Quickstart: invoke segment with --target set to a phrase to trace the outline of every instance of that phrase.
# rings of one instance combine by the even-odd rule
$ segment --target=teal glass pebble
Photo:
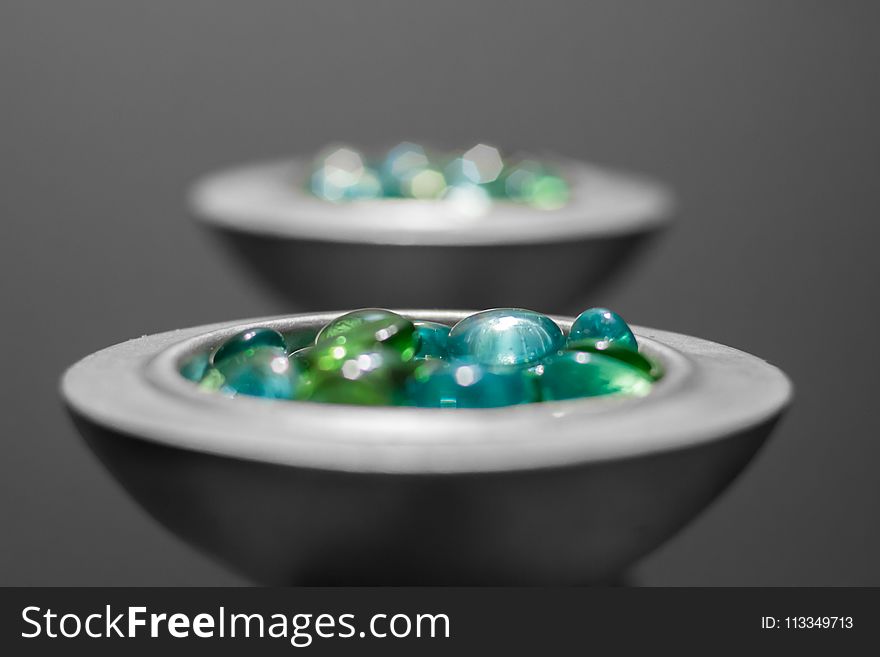
[[[533,363],[562,348],[565,340],[561,330],[549,317],[529,310],[508,308],[488,310],[471,315],[458,322],[450,331],[448,345],[450,357],[471,359],[484,366],[497,367],[525,365]]]
[[[443,170],[444,176],[450,186],[466,184],[478,184],[470,174],[465,162],[461,157],[456,157],[446,164]]]
[[[541,400],[550,401],[609,395],[645,396],[651,390],[652,377],[643,371],[616,359],[598,353],[583,351],[567,351],[548,358],[532,372],[539,385]]]
[[[377,174],[367,169],[358,176],[350,181],[340,182],[325,167],[315,171],[312,175],[309,186],[313,194],[326,200],[335,202],[377,198],[382,196],[383,190],[381,182]]]
[[[474,362],[462,361],[426,361],[420,365],[406,383],[405,397],[407,405],[429,408],[490,408],[529,403],[539,401],[538,388],[534,380],[524,370],[513,368],[502,371],[488,369]]]
[[[567,342],[565,349],[569,351],[586,351],[601,354],[619,360],[639,369],[649,375],[654,379],[658,379],[662,374],[660,366],[648,359],[640,353],[624,347],[620,347],[606,341],[586,338]]]
[[[395,350],[403,361],[408,361],[413,357],[418,342],[413,323],[400,315],[387,310],[375,308],[367,308],[345,314],[331,321],[319,332],[315,340],[316,346],[333,341],[334,345],[345,345],[349,350],[354,349],[370,350],[376,344]]]
[[[284,399],[291,400],[296,398],[300,380],[300,371],[292,366],[285,348],[274,346],[257,346],[224,358],[213,367],[223,377],[222,388],[223,392],[275,399]]]
[[[402,142],[389,151],[379,168],[379,175],[385,197],[403,196],[403,186],[404,180],[421,170],[429,166],[429,160],[423,148],[416,144],[408,142]]]
[[[526,160],[507,168],[501,178],[504,185],[504,195],[513,201],[526,203],[530,201],[537,181],[546,173],[544,168],[538,163],[530,160]]]
[[[336,202],[380,197],[383,192],[378,174],[365,165],[362,155],[354,149],[343,146],[332,149],[318,158],[309,182],[312,193],[325,200]]]
[[[591,308],[581,313],[574,321],[569,333],[568,342],[573,344],[580,340],[588,339],[598,341],[605,342],[618,348],[628,349],[632,351],[638,351],[638,346],[636,338],[627,324],[619,315],[605,308]]]
[[[419,321],[414,323],[417,339],[417,346],[414,358],[416,360],[439,359],[444,359],[448,357],[448,342],[450,330],[449,326],[438,323],[426,321]]]
[[[223,343],[215,352],[211,358],[211,364],[216,366],[228,359],[236,356],[250,349],[261,347],[274,347],[286,350],[287,346],[285,339],[280,333],[272,329],[263,327],[258,327],[245,330],[235,335]]]

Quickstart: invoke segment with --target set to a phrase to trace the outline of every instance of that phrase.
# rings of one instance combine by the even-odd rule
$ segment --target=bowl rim
[[[665,373],[649,395],[638,399],[607,397],[536,403],[489,409],[433,409],[402,407],[369,407],[270,400],[203,392],[178,373],[182,358],[206,348],[243,329],[266,325],[285,331],[318,326],[346,311],[264,317],[193,327],[141,337],[97,351],[66,370],[61,381],[61,394],[72,411],[120,434],[198,452],[281,465],[352,472],[426,475],[530,470],[629,458],[694,446],[727,437],[777,417],[791,401],[792,386],[787,376],[774,366],[743,351],[690,336],[632,326],[645,354],[660,361]],[[452,323],[477,311],[397,310],[412,319]],[[551,316],[566,333],[574,318]]]
[[[334,203],[317,198],[306,192],[306,180],[311,168],[311,158],[303,156],[246,164],[207,174],[191,185],[188,195],[189,206],[195,218],[212,227],[272,238],[345,243],[409,246],[487,246],[541,244],[614,237],[656,230],[670,219],[675,201],[669,188],[638,175],[623,173],[558,155],[532,155],[557,169],[570,185],[570,199],[563,207],[552,210],[539,210],[513,202],[496,201],[479,217],[463,214],[451,203],[405,199],[376,199]]]

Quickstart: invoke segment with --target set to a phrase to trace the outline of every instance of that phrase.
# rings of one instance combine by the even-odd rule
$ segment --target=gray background
[[[208,2],[6,2],[0,7],[0,258],[4,330],[0,476],[0,584],[228,584],[242,581],[174,539],[138,510],[81,443],[57,399],[57,378],[65,367],[91,351],[138,335],[206,322],[293,310],[256,286],[187,216],[182,202],[187,182],[207,170],[241,160],[311,149],[340,138],[369,146],[407,137],[464,145],[481,139],[513,148],[546,149],[654,174],[674,185],[683,203],[679,223],[596,299],[637,323],[699,335],[756,353],[786,369],[797,385],[797,403],[767,448],[721,500],[638,569],[634,582],[649,584],[880,585],[880,420],[876,410],[877,251],[880,165],[878,3],[793,1],[681,2]]]

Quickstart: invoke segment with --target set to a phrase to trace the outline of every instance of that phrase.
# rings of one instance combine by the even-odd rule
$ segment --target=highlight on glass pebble
[[[472,206],[488,206],[494,201],[507,201],[545,210],[557,209],[565,205],[570,195],[569,184],[553,167],[532,159],[504,159],[497,148],[481,143],[465,151],[454,153],[431,152],[416,143],[402,142],[380,157],[370,158],[350,146],[328,147],[315,158],[308,184],[311,193],[324,200],[338,203],[357,200],[389,198],[445,201]]]
[[[578,315],[567,336],[550,317],[530,310],[507,308],[488,310],[469,315],[452,326],[434,322],[410,320],[391,311],[369,307],[344,314],[315,332],[302,330],[285,335],[267,327],[250,328],[233,336],[211,350],[191,355],[180,367],[180,374],[204,390],[230,396],[243,395],[273,399],[376,406],[409,406],[433,408],[488,408],[538,402],[610,395],[636,397],[647,395],[661,375],[659,365],[640,353],[636,338],[622,317],[607,309],[591,308]]]

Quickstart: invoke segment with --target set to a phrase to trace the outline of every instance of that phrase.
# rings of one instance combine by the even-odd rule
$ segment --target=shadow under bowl
[[[74,365],[63,377],[62,393],[87,443],[124,487],[149,513],[174,533],[260,583],[279,584],[578,584],[612,581],[681,528],[721,492],[755,454],[790,401],[792,387],[783,373],[760,359],[728,347],[687,336],[635,327],[643,353],[662,364],[665,374],[647,397],[636,399],[609,397],[540,403],[494,409],[379,408],[227,397],[202,391],[178,374],[180,363],[248,326],[271,326],[287,334],[314,332],[338,313],[316,313],[210,325],[149,336],[101,350]],[[452,323],[471,313],[456,311],[400,311],[415,319]],[[553,317],[567,331],[572,318]]]
[[[513,202],[495,201],[477,217],[451,202],[404,199],[363,200],[337,204],[318,199],[305,190],[310,164],[301,159],[246,166],[206,177],[193,186],[189,201],[196,218],[216,231],[222,243],[283,298],[305,308],[328,309],[353,306],[410,307],[429,301],[436,307],[475,307],[512,306],[539,307],[555,311],[573,311],[593,291],[626,264],[668,221],[673,206],[669,190],[634,176],[615,173],[579,161],[550,160],[569,182],[571,195],[567,204],[555,210],[541,210]]]

